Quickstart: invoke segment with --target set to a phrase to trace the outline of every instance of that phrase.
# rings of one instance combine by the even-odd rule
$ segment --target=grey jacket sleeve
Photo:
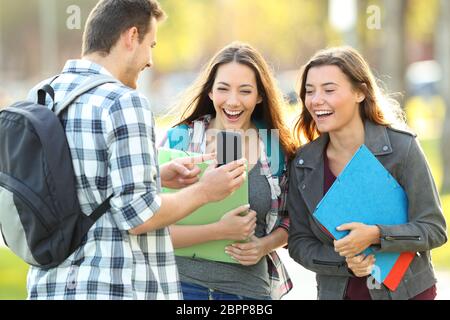
[[[289,230],[288,247],[290,256],[297,262],[307,269],[319,274],[341,276],[353,276],[349,272],[344,258],[335,252],[332,245],[324,243],[317,238],[312,231],[309,222],[308,210],[298,190],[294,164],[294,161],[291,167],[289,181],[289,190],[287,198],[287,207],[291,222]]]
[[[383,252],[396,252],[411,251],[418,252],[430,250],[441,246],[447,241],[446,228],[446,223],[443,214],[437,190],[431,173],[424,155],[416,139],[411,139],[411,143],[403,165],[403,173],[398,182],[403,186],[408,197],[408,213],[409,223],[400,225],[379,225],[381,232],[381,247],[376,251]]]

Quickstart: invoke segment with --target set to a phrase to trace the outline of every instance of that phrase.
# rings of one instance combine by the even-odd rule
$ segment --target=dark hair
[[[294,130],[297,139],[301,142],[310,142],[320,135],[315,122],[307,109],[305,104],[306,90],[306,82],[308,73],[311,68],[330,65],[337,66],[346,76],[352,85],[353,89],[358,90],[364,93],[365,98],[360,104],[360,116],[363,121],[368,120],[380,125],[390,126],[405,127],[404,115],[399,105],[395,100],[384,94],[377,82],[368,64],[358,51],[351,47],[347,46],[342,47],[335,47],[318,51],[303,67],[301,73],[299,93],[300,98],[303,105],[302,111],[296,124]]]
[[[100,0],[90,14],[87,20],[83,37],[82,56],[92,53],[97,52],[103,55],[108,55],[111,49],[116,43],[123,32],[133,27],[138,28],[139,37],[139,41],[142,42],[146,34],[149,32],[151,19],[153,17],[158,21],[165,19],[166,15],[160,6],[157,0]]]
[[[187,124],[205,115],[210,114],[215,115],[216,113],[212,102],[208,95],[211,91],[215,80],[218,68],[222,65],[233,62],[248,66],[253,70],[256,78],[257,88],[258,92],[262,99],[261,107],[255,109],[252,115],[252,119],[257,120],[261,120],[267,125],[267,129],[279,129],[280,144],[288,157],[291,158],[295,155],[296,146],[285,123],[283,113],[283,102],[282,95],[276,85],[276,82],[267,63],[261,54],[254,48],[248,44],[240,42],[233,42],[216,53],[191,87],[186,92],[183,99],[177,104],[176,108],[184,111],[178,124]]]

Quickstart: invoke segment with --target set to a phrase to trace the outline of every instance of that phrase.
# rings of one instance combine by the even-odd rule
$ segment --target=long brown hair
[[[296,137],[299,142],[306,138],[305,142],[309,142],[317,138],[320,134],[314,121],[305,104],[306,88],[306,80],[310,69],[314,67],[330,65],[337,66],[347,77],[351,83],[354,90],[359,90],[364,93],[365,98],[359,105],[360,116],[363,121],[368,120],[380,125],[391,126],[395,125],[402,126],[405,124],[404,115],[398,103],[384,94],[377,82],[368,64],[357,50],[347,46],[343,47],[335,47],[319,51],[304,65],[301,72],[299,94],[302,104],[302,110],[298,120],[295,125],[294,130]]]
[[[255,109],[252,115],[252,120],[260,120],[264,122],[268,129],[278,129],[279,133],[280,145],[288,158],[293,158],[297,147],[295,141],[290,134],[289,130],[285,123],[283,115],[283,109],[284,105],[282,96],[279,90],[275,84],[275,80],[266,61],[258,51],[248,44],[239,42],[233,42],[222,49],[214,55],[192,86],[187,90],[183,99],[175,106],[180,110],[184,110],[177,125],[182,124],[188,124],[202,116],[209,114],[215,116],[216,112],[213,103],[208,95],[212,90],[218,68],[222,65],[229,63],[234,62],[248,66],[254,71],[256,79],[258,92],[262,99],[260,106]]]

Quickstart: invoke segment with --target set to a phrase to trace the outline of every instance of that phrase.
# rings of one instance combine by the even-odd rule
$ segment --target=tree
[[[403,0],[384,0],[385,18],[383,23],[384,35],[385,39],[384,46],[385,50],[381,51],[383,56],[380,62],[380,68],[384,76],[385,75],[389,75],[389,79],[384,79],[390,92],[396,92],[405,93],[405,82],[404,78],[406,66],[406,57],[404,49],[405,43],[405,16],[406,2]]]
[[[57,16],[56,0],[39,0],[39,10],[40,44],[40,55],[41,77],[48,77],[54,73],[59,68],[58,63],[58,43]]]

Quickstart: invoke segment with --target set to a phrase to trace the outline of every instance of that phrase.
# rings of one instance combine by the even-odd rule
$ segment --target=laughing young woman
[[[248,160],[249,200],[251,211],[245,217],[238,215],[249,208],[238,208],[228,213],[217,223],[199,226],[172,226],[170,230],[175,249],[215,240],[227,239],[236,241],[251,237],[249,243],[237,243],[226,248],[227,253],[236,260],[238,264],[219,262],[181,257],[176,257],[181,280],[184,299],[279,299],[291,289],[292,284],[275,250],[286,245],[288,236],[289,221],[282,199],[286,194],[286,158],[292,158],[296,148],[284,123],[281,115],[282,101],[268,67],[262,56],[251,46],[241,43],[232,43],[221,50],[214,56],[188,93],[189,98],[180,103],[184,111],[181,122],[174,128],[187,131],[186,142],[175,145],[170,142],[170,138],[165,140],[165,146],[203,153],[214,151],[215,142],[206,130],[236,130],[244,133],[243,144],[244,156]],[[263,138],[258,135],[256,141],[250,139],[244,134],[251,131],[258,133],[259,129],[278,130],[279,148],[275,147],[280,161],[269,155]]]
[[[289,252],[291,257],[306,268],[317,273],[318,299],[434,299],[436,295],[435,278],[431,261],[430,250],[444,244],[447,239],[445,222],[436,188],[424,155],[414,135],[397,127],[405,127],[400,108],[388,99],[384,98],[366,62],[358,52],[348,46],[320,51],[304,66],[301,78],[300,95],[304,108],[296,125],[296,135],[310,142],[300,149],[291,165],[288,201],[288,210],[292,222],[289,234]],[[383,165],[404,188],[408,197],[408,223],[400,225],[367,225],[360,223],[352,223],[341,226],[341,230],[349,230],[350,234],[338,241],[334,241],[312,216],[314,209],[357,150],[362,144],[366,145]],[[383,285],[378,289],[367,288],[367,278],[375,262],[374,256],[357,255],[372,245],[380,252],[400,252],[409,251],[417,253],[396,291],[392,292]]]

